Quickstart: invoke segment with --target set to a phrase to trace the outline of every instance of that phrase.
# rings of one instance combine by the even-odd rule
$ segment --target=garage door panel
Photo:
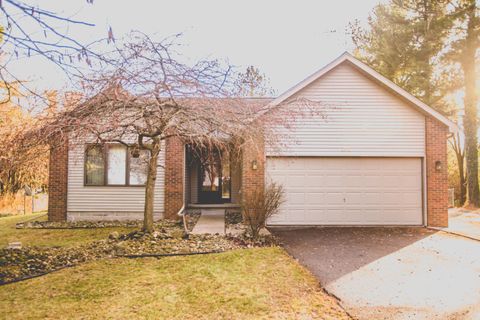
[[[305,177],[304,173],[300,174],[297,173],[293,174],[289,174],[288,177],[288,186],[295,187],[304,187],[305,185]]]
[[[379,196],[377,197],[378,201],[377,203],[382,203],[386,206],[391,205],[395,205],[399,203],[400,202],[405,202],[405,194],[401,193],[397,193],[393,192],[389,193],[390,192],[384,192]]]
[[[306,193],[306,197],[305,199],[306,205],[315,206],[319,204],[322,204],[326,202],[325,193],[323,192],[308,192],[310,193]]]
[[[331,208],[326,208],[324,211],[323,218],[316,222],[321,223],[325,221],[331,221],[331,224],[343,224],[343,221],[348,218],[349,219],[355,219],[351,215],[350,216],[346,210],[345,212],[345,208],[341,208],[341,209],[337,207],[335,208],[329,207]]]
[[[292,208],[288,208],[290,209],[284,211],[283,216],[280,217],[282,221],[291,221],[294,223],[300,223],[305,220],[305,209],[303,208],[297,208],[299,209]]]
[[[302,192],[286,192],[285,199],[289,204],[290,205],[300,204],[301,205],[305,203],[305,199],[306,193]]]
[[[391,188],[393,187],[397,187],[398,182],[399,178],[398,176],[384,176],[382,180],[383,187]]]
[[[301,158],[267,158],[267,179],[282,184],[286,194],[286,201],[282,206],[279,214],[269,220],[269,224],[326,225],[422,225],[422,170],[421,159],[417,158]]]
[[[360,225],[369,224],[374,221],[375,221],[378,214],[375,214],[375,210],[370,210],[368,215],[366,215],[364,210],[363,209],[347,208],[342,212],[343,215],[341,220],[339,221],[335,221],[339,224],[342,224],[345,219],[348,219],[354,224]]]
[[[417,190],[417,192],[407,193],[403,193],[402,196],[403,196],[402,200],[407,204],[411,203],[420,204],[422,201],[421,190]]]
[[[364,186],[369,187],[376,187],[383,184],[383,180],[382,176],[379,175],[379,173],[373,173],[375,174],[368,175],[364,175]]]
[[[360,187],[364,185],[364,182],[365,178],[360,174],[355,173],[355,175],[351,175],[347,178],[349,179],[345,179],[346,186],[356,187]]]
[[[325,173],[325,175],[322,180],[323,180],[325,186],[328,187],[340,187],[346,184],[344,183],[343,178],[340,174],[331,174]]]
[[[421,186],[417,186],[418,176],[401,176],[403,177],[399,177],[397,181],[399,187],[403,187],[407,188],[411,190],[411,188],[415,188],[415,191],[417,191],[421,189]],[[421,174],[419,173],[418,173],[419,175]]]
[[[307,186],[315,189],[320,187],[324,185],[325,184],[323,175],[312,175],[314,174],[305,176],[304,181],[304,186]]]
[[[362,192],[350,192],[345,195],[345,204],[352,205],[359,205],[371,203],[375,203],[376,200],[377,202],[378,197],[378,193],[372,194],[373,196],[366,198],[366,193]]]
[[[325,203],[327,203],[333,205],[344,204],[344,195],[341,193],[332,193],[326,192],[325,195]]]

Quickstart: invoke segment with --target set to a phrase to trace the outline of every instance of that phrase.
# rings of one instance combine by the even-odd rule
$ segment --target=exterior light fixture
[[[257,170],[258,168],[257,160],[253,160],[252,163],[252,170]]]
[[[437,171],[441,171],[442,169],[442,162],[440,161],[436,161],[435,164],[435,170]]]
[[[131,154],[132,158],[139,158],[140,156],[140,151],[138,145],[137,146],[136,144],[131,147]]]

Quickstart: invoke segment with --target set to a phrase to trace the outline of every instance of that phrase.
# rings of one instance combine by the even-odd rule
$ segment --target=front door
[[[221,159],[218,153],[213,153],[201,161],[199,167],[199,202],[203,204],[218,204],[228,202],[230,202],[230,170],[229,159]]]

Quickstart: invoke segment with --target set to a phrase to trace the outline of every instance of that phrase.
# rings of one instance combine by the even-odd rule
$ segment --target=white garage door
[[[330,158],[308,157],[277,157],[267,159],[267,177],[272,181],[279,183],[284,186],[286,200],[280,210],[279,214],[270,219],[269,225],[422,225],[422,163],[420,158]]]

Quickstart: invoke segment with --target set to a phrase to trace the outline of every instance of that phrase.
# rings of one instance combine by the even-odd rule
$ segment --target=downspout
[[[181,209],[177,212],[177,215],[181,217],[183,222],[184,230],[186,237],[188,237],[189,232],[187,226],[185,211],[186,205],[186,147],[184,147],[183,170],[183,182],[182,180],[183,188],[183,201]]]

